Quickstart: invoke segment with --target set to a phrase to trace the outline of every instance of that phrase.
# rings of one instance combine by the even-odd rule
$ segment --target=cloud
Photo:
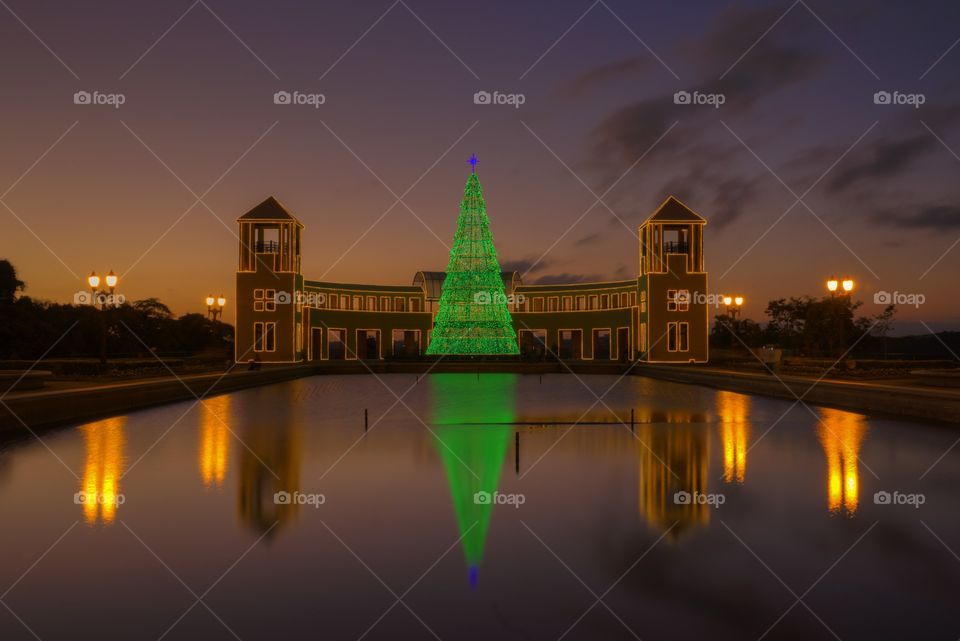
[[[560,90],[559,94],[571,97],[579,97],[592,92],[605,85],[622,78],[638,75],[652,67],[653,59],[649,57],[634,57],[611,62],[589,70],[580,74],[572,81]]]
[[[596,282],[603,280],[603,276],[596,274],[581,274],[562,273],[556,274],[545,275],[535,280],[533,284],[542,285],[551,285],[569,283]]]
[[[586,235],[575,241],[575,246],[587,246],[595,244],[601,240],[602,236],[598,233],[592,233]]]
[[[915,229],[937,231],[951,231],[960,229],[960,206],[954,205],[925,205],[911,212],[885,210],[874,214],[873,219],[881,224],[902,229]]]
[[[712,202],[712,207],[709,220],[715,229],[722,229],[742,216],[749,205],[755,201],[758,195],[758,178],[749,179],[737,176],[731,176],[715,184],[715,195]]]
[[[550,266],[551,262],[545,258],[540,259],[531,256],[527,258],[503,261],[501,263],[501,271],[516,271],[522,274],[540,272]]]
[[[897,140],[885,139],[867,147],[852,163],[844,163],[829,183],[829,189],[834,192],[842,192],[861,181],[881,178],[886,179],[894,177],[906,172],[917,159],[932,149],[937,143],[934,137],[925,132],[924,134]]]
[[[776,31],[756,40],[779,16],[783,9],[739,9],[724,12],[704,37],[689,46],[700,72],[699,81],[693,80],[683,88],[689,91],[724,94],[726,101],[721,110],[706,107],[674,104],[673,90],[620,107],[604,116],[588,134],[592,157],[591,167],[598,171],[606,184],[612,183],[639,158],[645,155],[642,164],[647,170],[642,178],[625,182],[619,197],[623,202],[650,203],[653,208],[667,195],[677,195],[705,214],[718,229],[740,218],[759,194],[759,178],[767,175],[753,164],[745,165],[730,162],[732,157],[745,152],[739,143],[723,131],[717,120],[739,116],[749,118],[755,105],[770,98],[777,92],[799,84],[818,74],[826,66],[826,56],[805,46],[780,42]],[[817,25],[799,21],[791,27],[794,43],[799,30],[804,33]],[[730,65],[753,45],[752,49],[720,80],[726,67],[717,64]],[[630,214],[643,218],[650,210],[632,205]],[[651,185],[661,184],[659,191],[651,192]]]

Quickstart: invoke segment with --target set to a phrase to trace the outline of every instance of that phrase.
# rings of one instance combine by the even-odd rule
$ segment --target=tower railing
[[[257,253],[280,253],[280,245],[278,241],[274,241],[258,241],[254,243],[254,251]]]

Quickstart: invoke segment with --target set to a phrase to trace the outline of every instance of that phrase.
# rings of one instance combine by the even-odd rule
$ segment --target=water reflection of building
[[[268,422],[257,422],[249,425],[239,434],[245,446],[238,449],[237,460],[237,472],[239,481],[238,510],[240,519],[259,532],[271,531],[271,535],[275,534],[295,517],[298,507],[294,501],[278,502],[275,498],[278,493],[286,492],[289,496],[299,491],[299,472],[301,452],[301,436],[299,427],[292,424],[290,418],[282,409],[278,409],[280,415]]]
[[[824,450],[827,462],[827,486],[828,508],[831,513],[845,513],[852,516],[856,511],[858,506],[860,489],[859,484],[858,457],[862,443],[867,431],[867,424],[864,416],[849,412],[826,408],[820,408],[821,421],[818,427],[818,435]]]
[[[706,495],[708,491],[709,435],[707,426],[679,423],[642,425],[637,428],[637,449],[639,460],[639,487],[638,498],[640,515],[652,527],[664,531],[674,526],[668,538],[675,540],[685,532],[695,527],[709,522],[711,507],[704,502],[697,502],[695,495]]]
[[[718,391],[716,395],[717,405],[717,411],[720,423],[721,441],[723,449],[723,456],[724,482],[729,483],[744,483],[749,443],[750,426],[748,421],[749,407],[751,400],[749,396],[726,391]]]
[[[228,462],[230,439],[230,433],[227,423],[230,411],[231,395],[224,394],[206,400],[201,404],[202,408],[198,457],[201,477],[206,487],[221,486],[225,477]]]
[[[452,499],[463,550],[468,567],[471,586],[475,587],[493,512],[493,496],[497,492],[502,468],[513,430],[514,410],[514,392],[518,378],[513,374],[485,374],[479,383],[473,375],[457,374],[435,374],[430,377],[433,410],[431,419],[440,426],[435,431],[437,449],[442,459]]]
[[[95,524],[99,518],[104,523],[111,523],[115,520],[117,508],[122,501],[120,490],[120,481],[125,463],[124,452],[126,441],[124,432],[126,420],[125,415],[83,425],[80,429],[84,439],[85,449],[85,461],[80,493],[84,519],[89,524]]]

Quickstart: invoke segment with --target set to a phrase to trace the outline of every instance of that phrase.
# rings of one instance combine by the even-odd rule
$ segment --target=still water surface
[[[316,377],[214,397],[202,405],[180,403],[90,423],[6,445],[0,453],[0,507],[6,518],[0,532],[0,640],[57,639],[586,639],[956,639],[960,634],[960,570],[957,498],[960,463],[954,430],[642,378],[437,374],[416,382],[414,375]],[[874,494],[922,495],[922,506],[875,503]]]

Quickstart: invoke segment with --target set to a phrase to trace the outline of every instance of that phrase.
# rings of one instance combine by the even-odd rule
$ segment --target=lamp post
[[[722,295],[722,301],[726,308],[726,316],[731,319],[733,326],[733,330],[734,336],[739,336],[739,319],[742,306],[745,300],[743,296],[739,295]]]
[[[848,275],[838,280],[835,276],[831,275],[825,284],[830,294],[832,300],[837,304],[833,305],[837,320],[837,335],[842,345],[846,342],[845,331],[845,315],[849,314],[852,319],[852,309],[849,305],[852,293],[855,288],[855,281]]]
[[[99,301],[100,307],[100,361],[103,366],[107,361],[106,351],[107,327],[107,316],[109,307],[115,306],[115,292],[120,277],[112,269],[102,278],[93,270],[87,279],[92,295],[92,303],[95,307]],[[101,283],[105,285],[105,289],[100,289]]]
[[[831,295],[835,295],[838,293],[842,293],[847,295],[851,294],[855,287],[855,281],[849,276],[845,276],[842,280],[838,280],[836,277],[831,275],[825,283],[827,289]]]
[[[735,320],[739,319],[741,308],[745,300],[742,295],[736,295],[732,296],[728,295],[723,295],[723,302],[726,307],[726,312],[728,316]]]
[[[217,298],[211,294],[206,297],[206,302],[208,309],[208,316],[214,321],[221,317],[227,299],[221,293]]]

